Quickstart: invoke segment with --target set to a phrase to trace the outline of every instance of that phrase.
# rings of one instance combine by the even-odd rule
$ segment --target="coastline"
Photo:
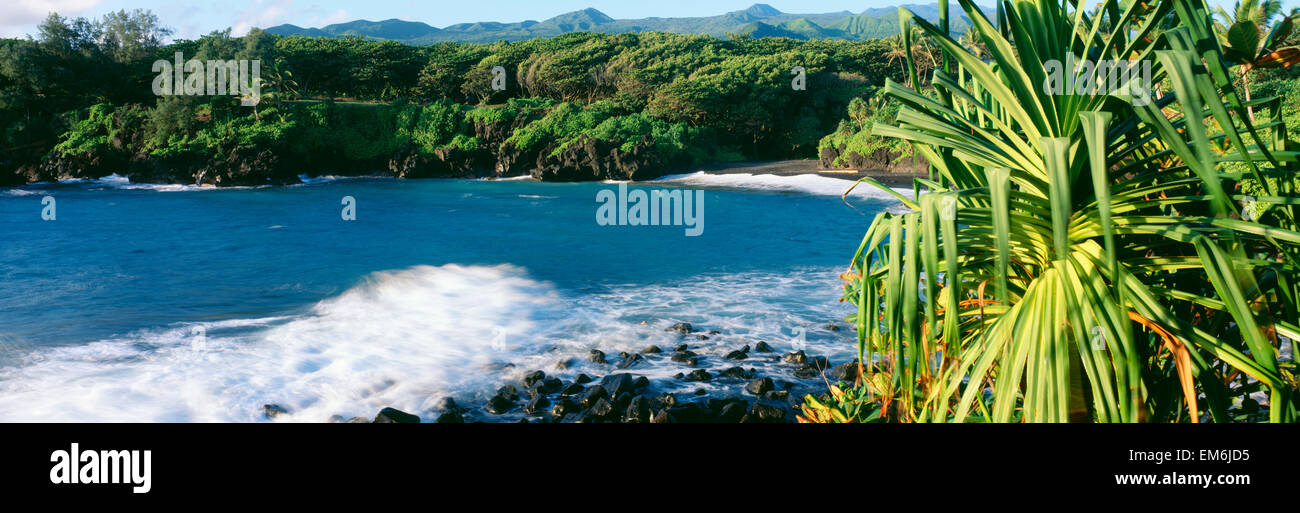
[[[903,172],[895,172],[883,169],[830,169],[822,167],[818,160],[795,160],[751,161],[688,166],[679,171],[686,172],[699,172],[716,175],[766,175],[787,177],[792,176],[811,175],[853,182],[863,178],[871,178],[889,187],[912,187],[913,179],[926,175]],[[61,178],[57,181],[41,181],[0,187],[7,189],[16,189],[33,185],[82,182],[117,177],[124,183],[135,185],[215,188],[238,187],[242,185],[182,184],[169,181],[137,181],[115,174],[96,178],[76,177]],[[310,184],[331,179],[352,179],[381,178],[404,179],[445,178],[464,178],[460,177],[416,177],[394,176],[377,173],[368,174],[342,175],[331,173],[313,176],[302,174],[297,176],[297,182],[263,184],[268,186]],[[514,176],[488,176],[480,179],[496,181],[549,181],[529,174]],[[677,173],[670,172],[658,177],[630,180],[635,183],[651,182]]]
[[[865,170],[853,169],[830,169],[822,167],[818,160],[803,160],[757,161],[720,164],[699,167],[698,171],[713,174],[742,174],[788,176],[815,174],[824,177],[854,181],[864,178],[872,178],[889,187],[910,187],[914,177],[924,177],[924,175],[908,173],[893,172],[882,169]]]

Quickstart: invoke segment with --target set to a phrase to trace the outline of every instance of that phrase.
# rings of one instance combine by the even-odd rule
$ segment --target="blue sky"
[[[233,27],[235,35],[242,35],[252,26],[265,27],[286,23],[307,27],[360,19],[378,20],[392,18],[423,22],[438,27],[464,22],[487,21],[515,22],[531,19],[540,21],[556,15],[592,6],[615,18],[669,17],[713,15],[746,8],[757,0],[659,0],[649,1],[609,0],[498,0],[452,1],[368,0],[364,2],[333,0],[231,0],[202,2],[165,0],[2,0],[7,4],[0,13],[0,37],[19,37],[35,32],[36,25],[52,10],[66,16],[97,17],[109,11],[140,8],[149,9],[158,14],[163,24],[174,29],[176,37],[193,38],[210,31]],[[858,12],[868,8],[896,5],[903,3],[934,3],[930,0],[773,0],[764,2],[785,12],[816,13],[846,10]],[[1287,0],[1288,5],[1296,5],[1296,0]]]

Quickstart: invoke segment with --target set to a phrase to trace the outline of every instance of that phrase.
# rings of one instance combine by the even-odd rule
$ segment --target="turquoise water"
[[[384,405],[423,413],[441,396],[476,398],[533,367],[561,377],[588,370],[586,362],[561,371],[555,364],[600,349],[615,359],[619,351],[676,343],[663,327],[680,320],[717,332],[698,352],[724,351],[763,339],[782,352],[802,342],[821,355],[851,354],[850,330],[825,329],[845,315],[837,277],[875,212],[896,206],[884,193],[862,191],[845,202],[838,196],[849,182],[812,176],[787,178],[694,174],[629,188],[704,190],[703,234],[688,238],[682,226],[601,226],[596,222],[597,194],[618,184],[561,184],[512,181],[345,179],[285,187],[221,189],[130,184],[121,178],[0,189],[0,420],[258,421],[261,403],[282,403],[294,412],[290,420],[321,421],[332,415],[370,415]],[[649,363],[634,371],[658,378],[681,370]],[[355,198],[356,220],[341,219],[343,197]],[[54,197],[56,220],[42,220],[42,198]]]

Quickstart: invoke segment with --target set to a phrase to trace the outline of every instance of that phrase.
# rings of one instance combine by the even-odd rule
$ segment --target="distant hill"
[[[860,40],[893,36],[899,33],[897,7],[869,9],[860,13],[846,11],[816,14],[800,14],[784,13],[767,4],[756,4],[747,9],[706,17],[615,19],[593,8],[567,13],[539,22],[530,20],[516,23],[485,22],[456,24],[439,29],[426,23],[393,19],[380,21],[358,20],[313,29],[286,24],[265,29],[272,34],[323,37],[357,36],[416,44],[428,44],[440,42],[493,42],[501,40],[515,41],[582,31],[609,33],[622,33],[655,31],[723,37],[745,34],[755,37],[787,37],[795,39],[831,39]],[[951,30],[955,33],[965,32],[969,24],[962,9],[954,5],[950,10]],[[937,22],[939,9],[937,4],[905,6],[920,16]]]

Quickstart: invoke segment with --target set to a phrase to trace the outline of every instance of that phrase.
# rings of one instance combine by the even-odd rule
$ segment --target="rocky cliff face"
[[[840,168],[835,163],[842,155],[849,164],[849,168],[861,171],[872,170],[880,170],[899,173],[917,173],[926,171],[929,167],[922,157],[899,159],[899,155],[882,148],[865,155],[852,151],[846,150],[846,145],[842,144],[837,147],[822,147],[819,157],[822,168],[827,169]]]
[[[652,143],[647,139],[635,143],[629,151],[622,150],[619,144],[584,137],[577,143],[565,148],[552,158],[553,148],[542,152],[531,172],[532,177],[545,181],[561,181],[565,182],[615,180],[646,180],[662,176],[672,169],[689,163],[686,158],[666,159],[652,151]]]
[[[22,166],[8,171],[0,169],[0,185],[20,185],[37,182],[49,182],[74,179],[93,179],[115,174],[126,176],[136,183],[199,184],[222,186],[278,185],[299,183],[298,174],[301,166],[269,150],[235,150],[225,157],[203,160],[153,157],[139,154],[128,159],[113,153],[95,149],[86,154],[46,159],[38,164]]]

